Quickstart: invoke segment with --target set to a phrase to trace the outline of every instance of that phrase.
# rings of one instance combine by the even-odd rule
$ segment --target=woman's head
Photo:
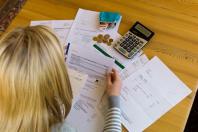
[[[50,131],[49,128],[52,124],[62,121],[66,117],[70,110],[71,106],[72,97],[72,93],[67,72],[64,61],[63,48],[59,42],[57,38],[50,29],[44,26],[34,26],[32,27],[18,28],[8,34],[0,40],[0,131],[8,132],[13,131],[25,132],[29,131],[36,132],[45,132]]]

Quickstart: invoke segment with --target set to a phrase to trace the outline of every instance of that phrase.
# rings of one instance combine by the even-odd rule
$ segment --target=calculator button
[[[131,48],[128,48],[126,49],[128,53],[129,52],[131,51]]]
[[[140,41],[140,44],[144,44],[143,41]]]
[[[125,45],[122,47],[125,49],[127,49],[127,46]]]
[[[131,48],[127,48],[127,52],[130,52],[131,50]]]
[[[127,41],[123,41],[123,42],[126,46],[127,42]]]
[[[137,45],[136,48],[139,49],[142,47],[139,45]]]
[[[129,47],[133,47],[135,45],[132,43],[130,43]]]
[[[129,35],[128,38],[131,39],[132,39],[132,36]]]
[[[139,44],[139,48],[142,48],[144,46],[141,44]]]
[[[130,45],[130,46],[133,45],[133,42],[131,41],[127,43],[131,44]]]
[[[135,46],[132,44],[128,47],[131,49]]]
[[[143,47],[145,45],[143,44],[139,44],[140,47]]]
[[[124,43],[121,43],[120,46],[123,47],[124,45]]]
[[[140,44],[138,43],[140,42],[135,42],[136,45]]]
[[[126,47],[126,42],[125,44],[124,42],[122,47]]]
[[[131,44],[127,42],[126,45],[128,48]]]
[[[124,55],[126,52],[123,48],[119,48],[119,52],[120,50]]]
[[[133,48],[137,46],[133,43],[131,46]]]
[[[134,47],[132,51],[133,52],[135,52],[136,51]]]
[[[134,52],[132,52],[128,54],[128,57],[131,58],[134,54]]]

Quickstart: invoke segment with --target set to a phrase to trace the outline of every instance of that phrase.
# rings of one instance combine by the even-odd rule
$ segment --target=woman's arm
[[[109,104],[109,109],[108,109],[106,114],[105,121],[104,132],[120,132],[122,131],[121,124],[121,118],[120,101],[120,97],[121,84],[121,80],[119,75],[115,69],[113,69],[111,73],[108,73],[107,78],[107,93],[109,97],[108,96]]]

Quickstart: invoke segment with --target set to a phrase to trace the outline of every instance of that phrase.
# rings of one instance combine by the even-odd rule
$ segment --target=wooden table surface
[[[172,0],[168,1],[164,0],[94,0],[27,0],[26,4],[18,15],[13,21],[9,27],[7,31],[19,26],[24,26],[29,24],[31,20],[66,19],[74,19],[76,13],[79,7],[81,8],[99,11],[116,11],[121,13],[123,17],[119,30],[120,35],[126,33],[136,20],[138,20],[151,29],[155,32],[155,36],[144,49],[144,51],[149,58],[151,58],[156,55],[162,60],[163,60],[168,67],[188,86],[193,90],[192,94],[190,95],[172,109],[147,129],[144,132],[182,132],[184,128],[196,90],[198,86],[198,2],[195,0]],[[123,130],[124,132],[127,130]]]

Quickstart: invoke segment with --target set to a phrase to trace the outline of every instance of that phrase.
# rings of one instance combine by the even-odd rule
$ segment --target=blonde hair
[[[64,60],[63,48],[54,34],[50,29],[44,26],[31,26],[33,27],[18,28],[8,34],[0,40],[0,132],[50,132],[50,126],[56,123],[63,121],[69,112],[71,107],[72,101],[72,92]]]

